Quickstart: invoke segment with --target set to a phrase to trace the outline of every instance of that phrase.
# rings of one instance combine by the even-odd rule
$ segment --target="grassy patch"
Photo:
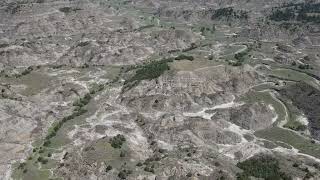
[[[220,65],[223,65],[223,63],[216,61],[211,61],[206,59],[202,59],[200,58],[198,59],[193,61],[185,60],[181,60],[168,63],[170,67],[170,71],[171,70],[175,72],[176,71],[193,71],[202,68],[208,68]],[[217,68],[219,68],[218,66]]]
[[[303,131],[307,129],[307,126],[300,123],[300,122],[292,120],[289,120],[283,127],[291,129],[297,131]]]
[[[295,81],[301,81],[305,82],[310,85],[316,88],[320,88],[320,87],[317,83],[315,79],[311,77],[304,73],[295,71],[295,70],[288,69],[284,69],[278,68],[279,69],[274,69],[270,75],[282,79],[290,80]]]
[[[98,163],[104,163],[111,166],[116,169],[121,167],[122,163],[128,160],[127,158],[121,158],[120,155],[121,151],[119,150],[121,149],[113,148],[110,143],[107,139],[99,139],[98,141],[94,142],[88,146],[84,148],[82,153],[83,157],[87,161],[91,163],[97,162]],[[122,149],[123,149],[127,148],[123,145]]]
[[[25,96],[31,96],[39,93],[50,85],[50,81],[54,78],[42,72],[37,69],[35,69],[36,67],[32,69],[34,70],[24,70],[25,73],[23,73],[24,75],[21,75],[22,73],[16,74],[8,76],[5,78],[1,78],[1,82],[2,82],[14,85],[24,85],[27,87],[24,89],[19,90],[19,94],[21,94]]]
[[[81,98],[77,100],[73,103],[74,109],[73,113],[71,115],[64,117],[60,122],[54,123],[52,127],[48,131],[48,133],[44,140],[40,140],[38,146],[40,147],[35,147],[32,155],[28,158],[27,163],[18,166],[15,170],[13,177],[16,177],[16,179],[21,179],[23,177],[22,179],[48,179],[50,174],[44,172],[48,171],[49,173],[51,172],[45,169],[55,168],[56,163],[52,158],[51,160],[52,153],[56,152],[56,150],[51,149],[53,145],[60,144],[66,140],[60,133],[61,130],[65,131],[63,128],[65,124],[74,119],[82,115],[88,111],[85,107],[90,101],[92,97],[90,96],[104,89],[104,85],[97,85],[88,93]],[[36,165],[41,164],[41,168]]]
[[[287,123],[282,127],[290,129],[297,131],[303,131],[307,129],[307,126],[298,121],[299,115],[302,113],[291,103],[289,103],[289,100],[285,98],[280,96],[281,101],[284,103],[287,109],[288,115],[288,119]]]
[[[29,157],[25,162],[14,165],[14,171],[12,177],[14,179],[33,180],[38,180],[49,179],[49,178],[51,175],[50,171],[45,168],[50,165],[45,157],[39,154],[35,154],[35,155]],[[41,163],[42,168],[41,170],[39,164],[40,164]],[[52,162],[51,164],[54,163],[56,162]]]
[[[104,68],[105,74],[100,78],[104,78],[112,80],[114,82],[118,80],[121,69],[121,67],[119,66],[108,66]]]
[[[283,129],[278,127],[274,127],[272,128],[266,129],[255,132],[255,136],[262,138],[275,142],[280,141],[290,145],[299,150],[299,152],[313,156],[319,158],[320,156],[320,145],[312,142],[310,140],[298,135],[295,133],[289,130]]]

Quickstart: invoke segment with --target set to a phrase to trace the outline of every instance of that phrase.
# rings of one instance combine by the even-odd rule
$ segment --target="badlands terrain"
[[[320,180],[320,1],[315,0],[117,0],[1,0],[0,8],[0,180],[31,180],[114,180],[118,179],[141,180],[180,180],[188,179],[203,180],[264,179],[268,180],[311,179]]]

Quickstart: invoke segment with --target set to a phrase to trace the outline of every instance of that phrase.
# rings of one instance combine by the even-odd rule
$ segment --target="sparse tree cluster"
[[[270,156],[266,155],[263,156],[257,157],[253,157],[245,161],[241,162],[240,161],[237,165],[238,167],[243,170],[243,172],[237,174],[237,179],[240,180],[245,180],[250,179],[251,176],[258,178],[269,179],[288,180],[292,179],[291,178],[283,172],[280,169],[278,160]]]
[[[222,8],[215,10],[211,18],[212,20],[221,18],[225,18],[230,19],[230,18],[241,19],[248,19],[248,13],[246,11],[240,10],[234,10],[234,8],[232,7],[228,7],[226,8]]]
[[[303,22],[320,23],[320,3],[299,3],[297,4],[291,4],[285,5],[280,8],[273,11],[269,18],[274,21],[298,21]]]

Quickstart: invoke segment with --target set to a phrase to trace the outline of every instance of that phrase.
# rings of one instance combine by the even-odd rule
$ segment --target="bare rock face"
[[[264,129],[269,127],[273,124],[272,119],[269,118],[275,116],[273,111],[267,106],[263,104],[253,103],[255,104],[241,106],[237,108],[231,109],[230,116],[230,121],[244,128],[244,129],[253,130],[257,130]]]
[[[144,82],[124,94],[121,100],[124,103],[129,105],[134,108],[138,108],[139,111],[147,111],[150,107],[160,111],[170,111],[181,110],[186,112],[199,110],[202,107],[209,107],[228,102],[232,100],[232,95],[242,94],[249,90],[248,87],[253,86],[258,80],[254,78],[259,76],[250,70],[240,70],[223,66],[216,66],[194,71],[184,72],[178,72],[177,74],[173,75],[169,73],[160,78],[156,81]],[[136,102],[142,99],[142,102]]]

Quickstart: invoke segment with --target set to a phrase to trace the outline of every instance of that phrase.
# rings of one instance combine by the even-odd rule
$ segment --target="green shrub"
[[[243,64],[241,62],[237,61],[228,61],[228,64],[234,66],[240,66]]]
[[[286,128],[287,128],[297,131],[303,131],[307,129],[307,126],[302,124],[301,123],[297,121],[293,121],[293,122],[288,123],[283,126]]]
[[[243,58],[249,53],[247,51],[243,51],[243,52],[236,53],[234,56],[235,59],[241,62],[242,62],[246,59]]]
[[[186,60],[193,61],[194,59],[194,57],[192,56],[190,56],[182,54],[178,56],[174,59],[177,60]]]
[[[90,94],[92,95],[103,90],[104,88],[104,84],[100,84],[96,86],[90,90]]]
[[[52,68],[55,69],[59,69],[63,67],[65,65],[53,65]]]
[[[92,97],[91,97],[90,93],[87,93],[86,95],[73,103],[73,106],[83,107],[83,106],[87,105],[90,101]]]
[[[139,162],[135,165],[139,167],[143,165],[141,162]]]
[[[26,165],[26,164],[27,163],[23,162],[19,164],[18,169],[24,169]]]
[[[23,71],[19,74],[16,74],[15,77],[18,78],[22,76],[28,75],[29,74],[33,71],[33,67],[31,66],[28,67],[28,68]]]
[[[48,163],[48,159],[44,159],[40,162],[43,164],[47,164]]]
[[[23,76],[28,74],[32,72],[33,71],[33,67],[31,66],[29,67],[22,72],[21,75]]]
[[[84,69],[86,68],[89,68],[89,65],[86,63],[85,63],[80,67]]]
[[[61,7],[63,8],[59,8],[59,12],[60,11],[64,13],[68,13],[72,12],[72,8],[70,7]]]
[[[295,167],[299,167],[299,164],[297,163],[295,163],[291,166]]]
[[[76,101],[73,103],[73,106],[82,107],[85,105],[81,103],[80,99]]]
[[[110,143],[113,148],[121,148],[123,144],[126,140],[124,136],[119,134],[115,136],[110,139]]]
[[[301,64],[297,67],[300,69],[311,69],[311,66],[308,64]]]
[[[228,64],[234,66],[241,66],[242,64],[245,60],[245,58],[249,53],[251,49],[249,46],[247,49],[241,52],[235,54],[234,57],[236,61],[228,61]]]
[[[46,138],[46,142],[47,141],[53,137],[56,136],[56,132],[58,131],[52,131],[46,136],[45,140]],[[54,127],[54,129],[55,129],[55,128]]]
[[[105,171],[108,172],[111,170],[112,170],[112,166],[110,165],[107,166]]]
[[[37,160],[39,160],[37,161],[43,164],[49,163],[48,162],[48,160],[40,156]]]
[[[155,173],[154,166],[155,165],[149,165],[151,164],[147,165],[144,169],[144,171],[152,173]]]
[[[48,146],[49,146],[51,142],[49,141],[51,140],[46,140],[43,144],[43,146],[47,147]]]
[[[120,171],[118,175],[119,178],[122,179],[126,179],[128,175],[132,173],[132,171],[130,170],[124,169]]]
[[[74,112],[74,117],[72,119],[75,117],[79,116],[87,112],[88,110],[82,108],[78,110],[79,111]]]
[[[120,157],[125,157],[126,155],[124,151],[121,151],[120,153]]]

